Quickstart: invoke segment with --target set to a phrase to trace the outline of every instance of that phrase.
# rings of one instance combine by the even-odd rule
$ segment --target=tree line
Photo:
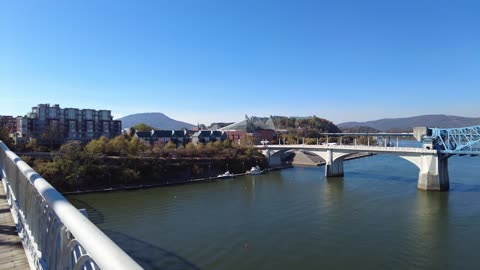
[[[150,144],[136,138],[128,136],[118,136],[111,139],[103,137],[84,144],[78,141],[71,141],[64,144],[54,154],[51,160],[22,157],[41,175],[60,191],[70,191],[114,187],[119,187],[146,184],[159,184],[201,178],[212,177],[224,172],[228,169],[234,173],[241,173],[252,166],[259,165],[263,167],[267,167],[267,160],[257,149],[233,145],[227,140],[195,145],[189,142],[186,146],[177,146],[171,142]]]

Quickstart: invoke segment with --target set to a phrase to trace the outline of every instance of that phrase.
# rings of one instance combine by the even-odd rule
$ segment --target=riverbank
[[[194,184],[194,183],[211,182],[222,180],[227,180],[232,178],[226,179],[221,177],[206,177],[200,178],[187,180],[175,181],[167,181],[162,183],[154,184],[142,184],[126,186],[122,186],[99,189],[94,189],[80,190],[68,192],[63,192],[62,195],[76,195],[94,193],[103,193],[117,191],[123,191],[143,189],[177,185]],[[273,171],[291,168],[295,166],[320,166],[325,165],[324,160],[314,165],[296,164],[293,163],[266,169],[265,172]],[[347,160],[352,160],[366,157],[374,155],[376,153],[364,152],[362,153],[356,153],[349,156],[344,159]],[[231,178],[249,175],[246,173],[239,173],[237,174],[233,174]]]
[[[230,178],[214,177],[201,178],[188,180],[176,181],[170,181],[172,182],[167,181],[163,183],[153,184],[143,184],[128,186],[123,186],[100,189],[80,190],[68,192],[62,192],[63,195],[76,195],[94,193],[103,193],[117,191],[123,191],[143,189],[161,187],[165,186],[180,185],[191,184],[205,182],[212,182],[222,180],[227,180],[236,177],[245,176],[250,174],[244,173],[240,173],[238,174],[233,174],[233,177]],[[293,166],[289,164],[284,165],[266,169],[265,172],[266,173],[270,171],[274,171],[284,169],[292,168]]]

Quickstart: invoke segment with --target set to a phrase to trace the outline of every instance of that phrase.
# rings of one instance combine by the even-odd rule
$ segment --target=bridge
[[[15,228],[19,236],[24,249],[23,255],[28,261],[29,268],[23,263],[17,263],[11,260],[8,265],[2,260],[0,265],[0,269],[85,269],[143,269],[98,228],[82,213],[72,205],[44,179],[14,153],[8,149],[4,143],[0,141],[0,175],[6,195],[0,198],[0,205],[4,205],[4,201],[9,202],[7,211],[12,213]],[[2,232],[0,239],[3,244],[4,237]],[[6,265],[7,268],[2,268],[1,265]],[[4,228],[6,224],[0,224]]]
[[[462,128],[445,129],[422,127],[414,128],[414,133],[326,133],[323,135],[332,136],[379,136],[383,137],[406,136],[414,136],[417,140],[422,142],[422,148],[392,146],[387,146],[386,141],[384,146],[358,145],[340,145],[327,143],[322,145],[309,145],[301,144],[287,145],[283,144],[275,145],[269,145],[265,143],[261,146],[257,146],[268,159],[271,166],[276,166],[281,165],[281,157],[285,152],[293,150],[303,150],[320,156],[325,162],[325,177],[340,177],[344,175],[344,167],[343,162],[346,157],[355,153],[364,152],[394,154],[416,165],[419,169],[418,183],[417,188],[429,191],[449,191],[448,158],[453,155],[480,155],[480,126]]]

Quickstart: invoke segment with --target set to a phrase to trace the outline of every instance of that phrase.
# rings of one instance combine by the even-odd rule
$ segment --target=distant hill
[[[411,131],[415,127],[421,126],[434,127],[446,128],[463,127],[476,125],[480,125],[480,118],[474,118],[457,116],[441,115],[424,115],[405,118],[392,118],[363,122],[346,122],[337,125],[342,129],[354,127],[363,126],[369,127],[383,131]]]
[[[377,133],[381,131],[379,130],[371,127],[365,126],[356,126],[352,127],[349,127],[341,128],[342,132],[349,133]]]
[[[143,123],[158,129],[184,129],[182,128],[190,129],[196,126],[185,122],[178,121],[168,117],[162,113],[139,113],[137,114],[133,114],[117,119],[122,121],[122,128],[129,128],[138,124]]]

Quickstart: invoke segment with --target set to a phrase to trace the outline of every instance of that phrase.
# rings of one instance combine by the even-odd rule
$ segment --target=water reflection
[[[104,230],[105,233],[111,238],[121,247],[137,262],[145,269],[172,270],[200,270],[200,268],[191,262],[180,256],[172,252],[167,250],[129,236],[130,235],[110,230]]]
[[[440,247],[446,247],[448,243],[446,243],[448,238],[448,206],[449,192],[427,192],[418,190],[416,197],[417,201],[414,213],[414,223],[411,241],[415,241],[413,246],[414,250],[410,261],[414,267],[424,269],[439,269],[445,267],[446,260],[440,258],[447,258],[448,254],[446,249]]]
[[[255,200],[256,195],[255,190],[255,176],[246,176],[246,180],[244,182],[244,186],[243,186],[245,194],[249,196],[250,201],[253,203]]]
[[[323,189],[324,196],[322,196],[327,206],[334,205],[342,201],[343,201],[344,185],[344,178],[342,177],[336,177],[334,178],[325,178],[325,185]]]

